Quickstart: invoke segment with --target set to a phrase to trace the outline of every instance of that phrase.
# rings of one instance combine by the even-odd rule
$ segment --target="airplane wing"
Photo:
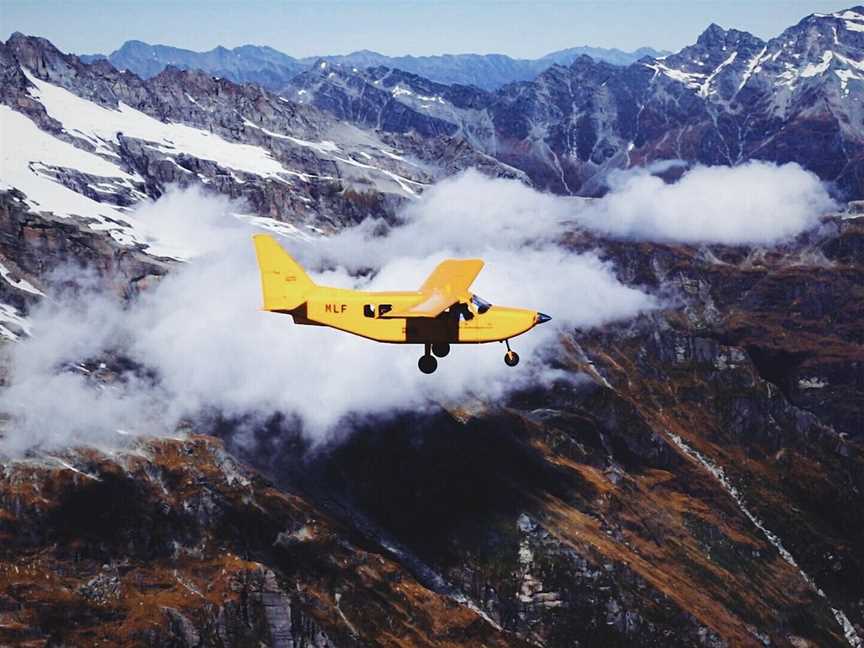
[[[470,298],[469,287],[484,266],[484,262],[479,259],[451,259],[441,262],[423,284],[420,289],[421,298],[418,302],[409,307],[387,312],[386,317],[435,317],[451,306],[461,301],[466,301]]]

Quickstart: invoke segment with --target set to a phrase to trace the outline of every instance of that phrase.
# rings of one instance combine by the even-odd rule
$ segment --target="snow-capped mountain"
[[[781,161],[794,160],[814,170],[827,181],[835,182],[850,197],[861,197],[864,193],[861,162],[864,151],[864,5],[832,14],[813,14],[766,43],[748,34],[713,26],[703,34],[696,46],[647,65],[651,66],[661,75],[678,80],[704,98],[726,154],[726,164],[753,158]],[[715,153],[721,162],[724,153],[721,149]]]
[[[58,214],[85,215],[124,243],[144,240],[126,213],[138,200],[159,195],[168,184],[201,183],[246,202],[254,215],[272,218],[277,222],[319,228],[339,225],[333,218],[359,221],[369,213],[388,214],[400,201],[414,196],[437,177],[468,166],[481,166],[496,174],[515,176],[519,173],[471,150],[448,156],[442,168],[432,159],[421,161],[432,150],[413,151],[413,139],[388,136],[386,142],[371,129],[360,129],[313,108],[288,101],[252,85],[241,86],[197,72],[169,69],[146,81],[114,69],[106,61],[88,65],[60,52],[45,40],[14,35],[0,50],[3,67],[3,183],[24,193],[32,206]],[[378,197],[371,201],[354,198],[370,191]]]
[[[864,196],[862,181],[864,62],[864,8],[858,7],[834,14],[811,15],[767,43],[748,33],[711,25],[694,44],[666,57],[643,59],[624,68],[582,57],[567,66],[555,65],[532,81],[511,84],[493,92],[436,84],[415,75],[381,68],[365,69],[318,65],[294,78],[282,94],[293,101],[314,105],[343,119],[390,132],[457,133],[480,150],[526,172],[536,184],[558,192],[591,195],[603,192],[608,170],[666,159],[729,165],[756,158],[778,162],[796,161],[838,187],[841,195],[851,199]]]

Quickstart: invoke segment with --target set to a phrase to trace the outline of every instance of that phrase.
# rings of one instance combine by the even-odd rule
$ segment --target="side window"
[[[365,317],[372,318],[375,316],[375,310],[374,305],[366,304],[363,308],[363,312]]]
[[[388,304],[380,304],[378,310],[378,316],[380,317],[384,315],[388,312],[392,310],[392,305]]]
[[[468,304],[464,303],[459,303],[454,307],[461,318],[462,318],[466,321],[470,321],[474,318],[474,314],[472,313]]]
[[[477,309],[478,314],[482,315],[490,309],[492,305],[475,294],[471,298],[471,303],[475,305]]]

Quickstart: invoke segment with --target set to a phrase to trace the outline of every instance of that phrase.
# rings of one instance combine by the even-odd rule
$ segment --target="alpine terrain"
[[[131,42],[107,58],[65,54],[43,38],[16,33],[0,46],[0,646],[657,646],[864,647],[864,5],[832,14],[812,14],[769,41],[713,24],[681,52],[596,57],[571,49],[536,61],[383,57],[372,52],[302,61],[263,47],[192,53]],[[505,367],[496,344],[494,371],[475,383],[458,373],[483,372],[484,348],[456,347],[434,376],[422,376],[392,348],[313,329],[294,356],[267,349],[250,359],[242,350],[298,334],[288,318],[257,312],[258,284],[213,270],[228,254],[252,253],[251,231],[276,233],[331,285],[394,280],[397,288],[413,288],[414,257],[484,255],[488,270],[510,268],[512,286],[543,294],[555,331],[516,367]],[[800,213],[800,223],[775,235],[688,236],[685,218],[704,218],[713,227],[766,228]],[[364,391],[387,408],[350,408],[332,422],[325,417]],[[663,231],[638,225],[652,212],[687,216]],[[775,171],[796,179],[761,202]],[[580,284],[564,271],[575,258],[593,280]],[[187,212],[171,220],[157,215],[174,199]],[[227,330],[225,346],[197,346]],[[225,213],[217,228],[207,220],[215,204]],[[301,394],[294,408],[278,406],[292,391]],[[544,280],[560,267],[558,285]]]

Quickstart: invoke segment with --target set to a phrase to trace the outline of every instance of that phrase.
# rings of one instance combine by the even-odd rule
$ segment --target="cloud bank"
[[[378,290],[417,288],[440,260],[450,256],[481,256],[488,264],[475,283],[476,292],[492,303],[533,308],[551,314],[554,320],[512,341],[523,360],[515,369],[504,366],[502,344],[456,346],[431,377],[417,371],[420,346],[380,344],[325,328],[296,326],[289,316],[260,312],[260,283],[251,240],[252,228],[230,215],[241,207],[194,191],[173,192],[137,213],[161,236],[159,248],[191,259],[126,308],[101,295],[60,296],[30,315],[34,337],[10,348],[10,386],[0,393],[0,410],[12,417],[0,450],[15,455],[34,448],[48,450],[76,444],[110,444],[134,434],[172,434],[180,421],[206,411],[266,417],[279,412],[298,418],[309,438],[320,441],[340,432],[348,418],[425,408],[435,403],[456,403],[465,399],[498,400],[514,389],[563,378],[547,362],[562,328],[595,326],[656,307],[654,298],[618,282],[610,265],[592,254],[572,254],[554,242],[566,226],[571,203],[536,192],[514,181],[491,180],[471,172],[434,187],[402,213],[402,224],[381,232],[381,223],[367,222],[327,239],[282,239],[283,245],[305,264],[319,284]],[[124,371],[108,386],[97,384],[87,372],[75,367],[81,360],[108,357],[118,352],[153,372]]]
[[[697,166],[685,173],[677,183],[668,184],[645,169],[614,173],[610,179],[610,193],[581,212],[577,219],[586,227],[620,238],[691,243],[768,244],[790,238],[816,225],[820,216],[834,208],[835,204],[817,176],[792,162],[779,166],[765,162],[754,161],[735,167],[711,167]]]
[[[325,440],[345,429],[347,419],[475,399],[495,401],[520,388],[563,378],[562,372],[549,368],[560,333],[573,327],[593,327],[658,307],[657,299],[617,281],[611,265],[594,254],[574,254],[559,246],[562,233],[583,227],[619,238],[684,242],[774,243],[812,227],[833,204],[817,178],[794,164],[778,166],[755,162],[733,168],[694,168],[671,186],[644,169],[614,175],[610,195],[595,201],[576,200],[539,193],[514,180],[492,180],[472,171],[439,183],[401,212],[398,226],[369,220],[329,238],[288,238],[281,241],[320,284],[373,290],[416,288],[442,258],[482,256],[487,264],[472,288],[489,302],[541,310],[554,320],[512,341],[523,360],[515,370],[503,365],[503,348],[497,344],[455,346],[432,376],[420,374],[415,363],[422,351],[417,345],[384,345],[324,328],[296,326],[288,316],[260,312],[260,284],[250,235],[256,230],[235,216],[243,207],[196,189],[171,192],[133,215],[153,238],[155,252],[191,260],[126,307],[100,294],[58,295],[31,315],[33,338],[7,347],[10,385],[0,392],[0,411],[10,416],[0,453],[19,454],[35,448],[49,450],[79,444],[112,445],[138,434],[172,434],[182,420],[215,410],[229,416],[268,417],[277,412],[298,420],[311,440]],[[81,361],[114,357],[119,354],[152,371],[120,369],[108,385],[92,379],[93,364],[75,368]]]

